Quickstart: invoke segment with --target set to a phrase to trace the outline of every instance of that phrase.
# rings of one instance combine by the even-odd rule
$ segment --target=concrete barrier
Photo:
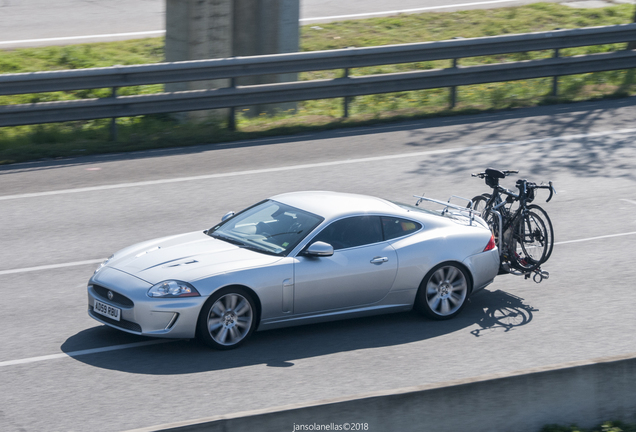
[[[537,432],[546,424],[578,425],[582,427],[591,427],[608,420],[636,421],[636,355],[628,355],[526,370],[508,374],[492,375],[438,384],[363,394],[356,396],[233,414],[139,429],[133,432],[180,431],[232,432],[241,431],[275,432],[303,430],[320,431],[353,430],[415,432],[429,431],[476,432]]]

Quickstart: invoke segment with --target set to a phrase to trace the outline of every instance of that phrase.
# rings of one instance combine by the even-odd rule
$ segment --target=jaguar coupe
[[[499,256],[493,236],[483,219],[469,212],[425,209],[369,196],[333,192],[312,191],[287,193],[264,200],[237,213],[229,212],[212,228],[143,242],[121,250],[101,264],[88,283],[88,315],[101,323],[132,334],[168,338],[197,338],[215,349],[232,349],[245,342],[254,331],[416,309],[429,319],[444,320],[457,316],[466,305],[468,297],[491,283],[499,270]]]

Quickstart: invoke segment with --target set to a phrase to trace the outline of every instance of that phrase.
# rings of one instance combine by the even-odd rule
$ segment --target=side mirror
[[[330,244],[323,242],[319,241],[312,244],[306,249],[305,254],[310,256],[317,257],[324,257],[331,256],[335,253],[333,248]]]
[[[230,211],[223,216],[221,220],[222,222],[234,216],[236,212]]]

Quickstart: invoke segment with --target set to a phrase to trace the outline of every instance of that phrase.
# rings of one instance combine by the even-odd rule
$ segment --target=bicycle
[[[469,206],[473,210],[477,211],[488,224],[493,232],[501,257],[501,268],[500,273],[512,273],[516,269],[527,278],[535,271],[535,282],[548,277],[547,272],[540,271],[540,266],[548,260],[552,253],[554,242],[554,233],[552,223],[546,211],[536,204],[531,204],[535,197],[537,189],[550,189],[550,195],[546,201],[550,201],[556,192],[551,182],[547,185],[533,183],[523,179],[517,180],[516,186],[520,193],[514,192],[499,185],[499,180],[511,174],[516,174],[519,170],[509,170],[501,171],[489,168],[484,172],[475,174],[471,176],[484,179],[487,185],[493,189],[493,194],[485,193],[474,197]],[[518,206],[513,209],[515,202]]]

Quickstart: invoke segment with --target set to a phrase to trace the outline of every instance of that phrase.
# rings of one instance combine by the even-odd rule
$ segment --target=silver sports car
[[[282,194],[260,202],[236,214],[229,212],[219,224],[207,230],[156,239],[128,247],[114,254],[97,269],[88,284],[88,314],[103,324],[134,334],[170,338],[198,338],[209,346],[220,349],[234,348],[244,342],[253,331],[415,309],[432,319],[450,319],[464,308],[468,296],[492,282],[499,269],[499,255],[491,233],[484,221],[463,212],[433,211],[363,195],[313,191]]]

